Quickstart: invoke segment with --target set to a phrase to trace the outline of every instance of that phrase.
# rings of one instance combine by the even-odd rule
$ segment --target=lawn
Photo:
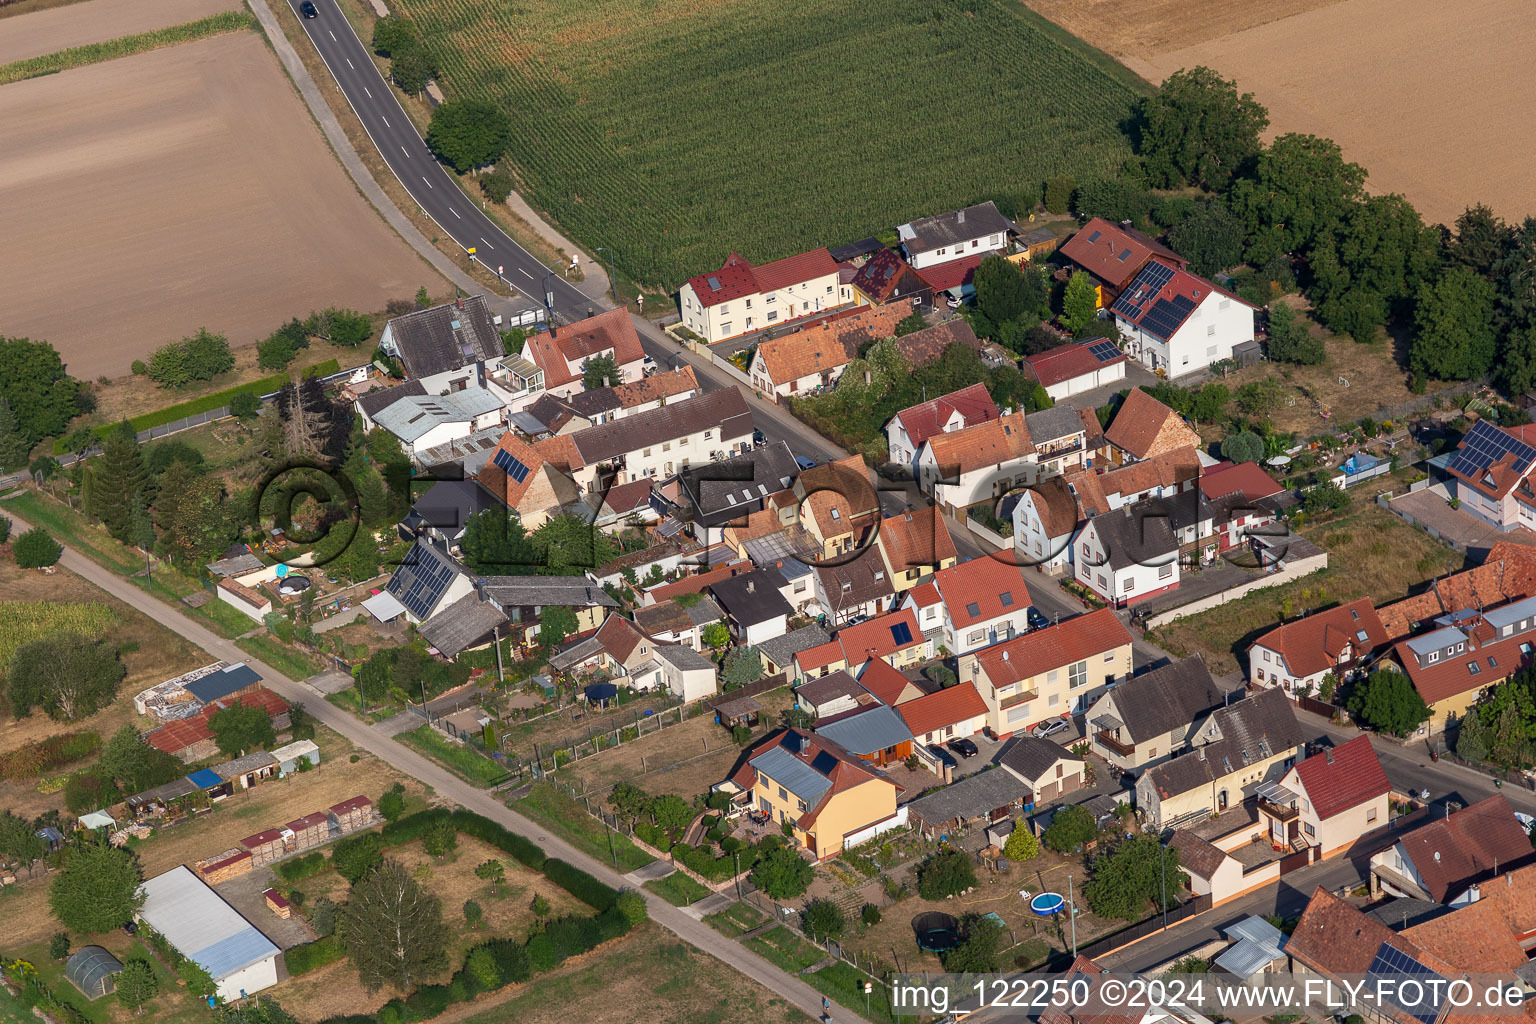
[[[633,844],[628,837],[616,834],[597,819],[588,814],[583,804],[571,797],[554,783],[538,782],[532,786],[526,797],[507,800],[509,808],[538,822],[600,861],[611,864],[616,857],[620,871],[629,872],[651,863],[655,860]]]
[[[307,653],[290,647],[271,636],[264,634],[237,640],[236,644],[243,650],[296,681],[300,681],[325,671],[328,665]]]
[[[711,894],[710,890],[680,870],[666,877],[645,882],[643,887],[649,891],[660,896],[675,906],[686,907]]]
[[[137,955],[150,960],[159,984],[158,995],[143,1008],[143,1016],[139,1017],[121,1005],[113,995],[88,1001],[65,977],[65,963],[49,959],[46,941],[7,951],[37,966],[41,980],[59,997],[79,1010],[89,1024],[125,1024],[136,1019],[162,1021],[172,1024],[206,1024],[214,1019],[213,1013],[188,995],[177,979],[144,943],[119,930],[108,934],[72,939],[71,952],[89,943],[103,946],[122,962]],[[20,1009],[20,1002],[0,988],[0,1021],[27,1021],[36,1024],[36,1018]]]
[[[1464,559],[1373,502],[1357,498],[1341,512],[1300,527],[1299,533],[1329,553],[1329,568],[1291,583],[1253,593],[1241,599],[1174,622],[1149,634],[1147,638],[1180,656],[1201,653],[1212,672],[1220,676],[1238,669],[1240,656],[1255,639],[1287,618],[1368,596],[1379,605],[1408,595],[1431,577],[1461,568]]]
[[[801,937],[787,926],[779,925],[762,934],[745,941],[744,945],[787,972],[795,975],[825,958],[824,952]]]
[[[768,918],[749,904],[737,902],[722,910],[704,918],[705,922],[726,936],[734,938],[744,934],[763,924]]]
[[[502,766],[467,746],[451,742],[431,726],[424,724],[415,729],[399,734],[396,738],[447,768],[465,780],[485,788],[507,774]]]
[[[621,272],[672,290],[689,276],[713,269],[733,250],[758,263],[892,229],[904,221],[994,197],[1009,211],[1036,202],[1045,178],[1065,171],[1081,182],[1117,174],[1131,151],[1118,125],[1148,84],[1012,0],[899,0],[875,5],[816,0],[798,4],[691,3],[686,0],[404,0],[393,8],[421,26],[442,70],[437,79],[449,97],[490,99],[508,112],[512,138],[509,150],[525,196],[584,244],[610,248]]]

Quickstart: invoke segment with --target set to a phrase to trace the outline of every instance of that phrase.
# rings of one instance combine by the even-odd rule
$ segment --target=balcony
[[[1034,690],[1028,690],[1008,697],[1003,699],[999,702],[999,710],[1006,710],[1028,702],[1034,700],[1038,697],[1038,691]]]
[[[1095,741],[1109,750],[1122,757],[1134,757],[1136,748],[1134,744],[1124,743],[1107,730],[1099,730],[1095,735]]]
[[[1294,807],[1274,803],[1268,799],[1260,798],[1258,802],[1258,808],[1261,813],[1283,824],[1296,820],[1299,816],[1299,811]]]

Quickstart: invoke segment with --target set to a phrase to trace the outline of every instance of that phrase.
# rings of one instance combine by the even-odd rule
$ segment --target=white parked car
[[[653,357],[646,356],[642,363],[642,372],[644,376],[651,376],[659,371],[659,366]]]

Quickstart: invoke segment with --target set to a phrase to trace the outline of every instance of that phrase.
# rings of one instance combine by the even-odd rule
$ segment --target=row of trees
[[[372,318],[356,311],[332,307],[313,313],[305,319],[292,318],[274,331],[257,345],[258,365],[264,369],[280,370],[288,366],[301,350],[308,348],[312,339],[349,348],[359,347],[373,335]]]

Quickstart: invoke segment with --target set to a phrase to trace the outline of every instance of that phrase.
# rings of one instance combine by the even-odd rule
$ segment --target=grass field
[[[75,950],[88,943],[101,945],[123,962],[133,956],[149,959],[159,984],[157,996],[143,1007],[143,1019],[170,1024],[205,1024],[212,1019],[210,1011],[180,985],[179,981],[142,941],[119,930],[104,935],[74,938],[70,949]],[[8,949],[6,953],[29,961],[37,967],[41,980],[59,997],[80,1011],[89,1024],[124,1024],[137,1018],[134,1013],[121,1005],[113,995],[88,1001],[65,977],[65,962],[51,960],[45,941],[17,949]],[[20,1010],[20,1002],[0,988],[0,1021],[36,1024],[37,1018]]]
[[[396,738],[447,768],[465,780],[483,787],[487,786],[507,773],[499,764],[464,745],[450,742],[429,725],[423,724],[415,729],[399,734]]]
[[[765,915],[746,903],[734,903],[725,909],[704,918],[704,922],[729,937],[735,938],[763,924],[767,919]]]
[[[710,890],[681,871],[677,871],[670,875],[644,883],[644,888],[660,896],[675,906],[683,907],[688,906],[710,894]]]
[[[259,635],[235,641],[238,647],[296,681],[301,681],[326,670],[326,663],[304,652],[288,647],[270,635]]]
[[[629,872],[651,863],[654,859],[634,845],[628,837],[616,834],[586,812],[584,805],[568,796],[565,791],[548,782],[534,783],[527,797],[507,801],[509,808],[537,821],[599,860],[611,864],[616,857],[620,871]]]
[[[646,283],[675,287],[689,276],[714,268],[732,249],[757,262],[888,230],[907,220],[991,197],[1010,205],[1055,172],[1071,172],[1081,180],[1115,174],[1130,152],[1118,126],[1146,83],[1012,0],[897,0],[876,6],[813,0],[798,4],[637,0],[404,0],[394,8],[419,24],[439,55],[440,83],[449,97],[486,97],[511,115],[512,155],[526,197],[586,245],[612,247],[621,268]]]

